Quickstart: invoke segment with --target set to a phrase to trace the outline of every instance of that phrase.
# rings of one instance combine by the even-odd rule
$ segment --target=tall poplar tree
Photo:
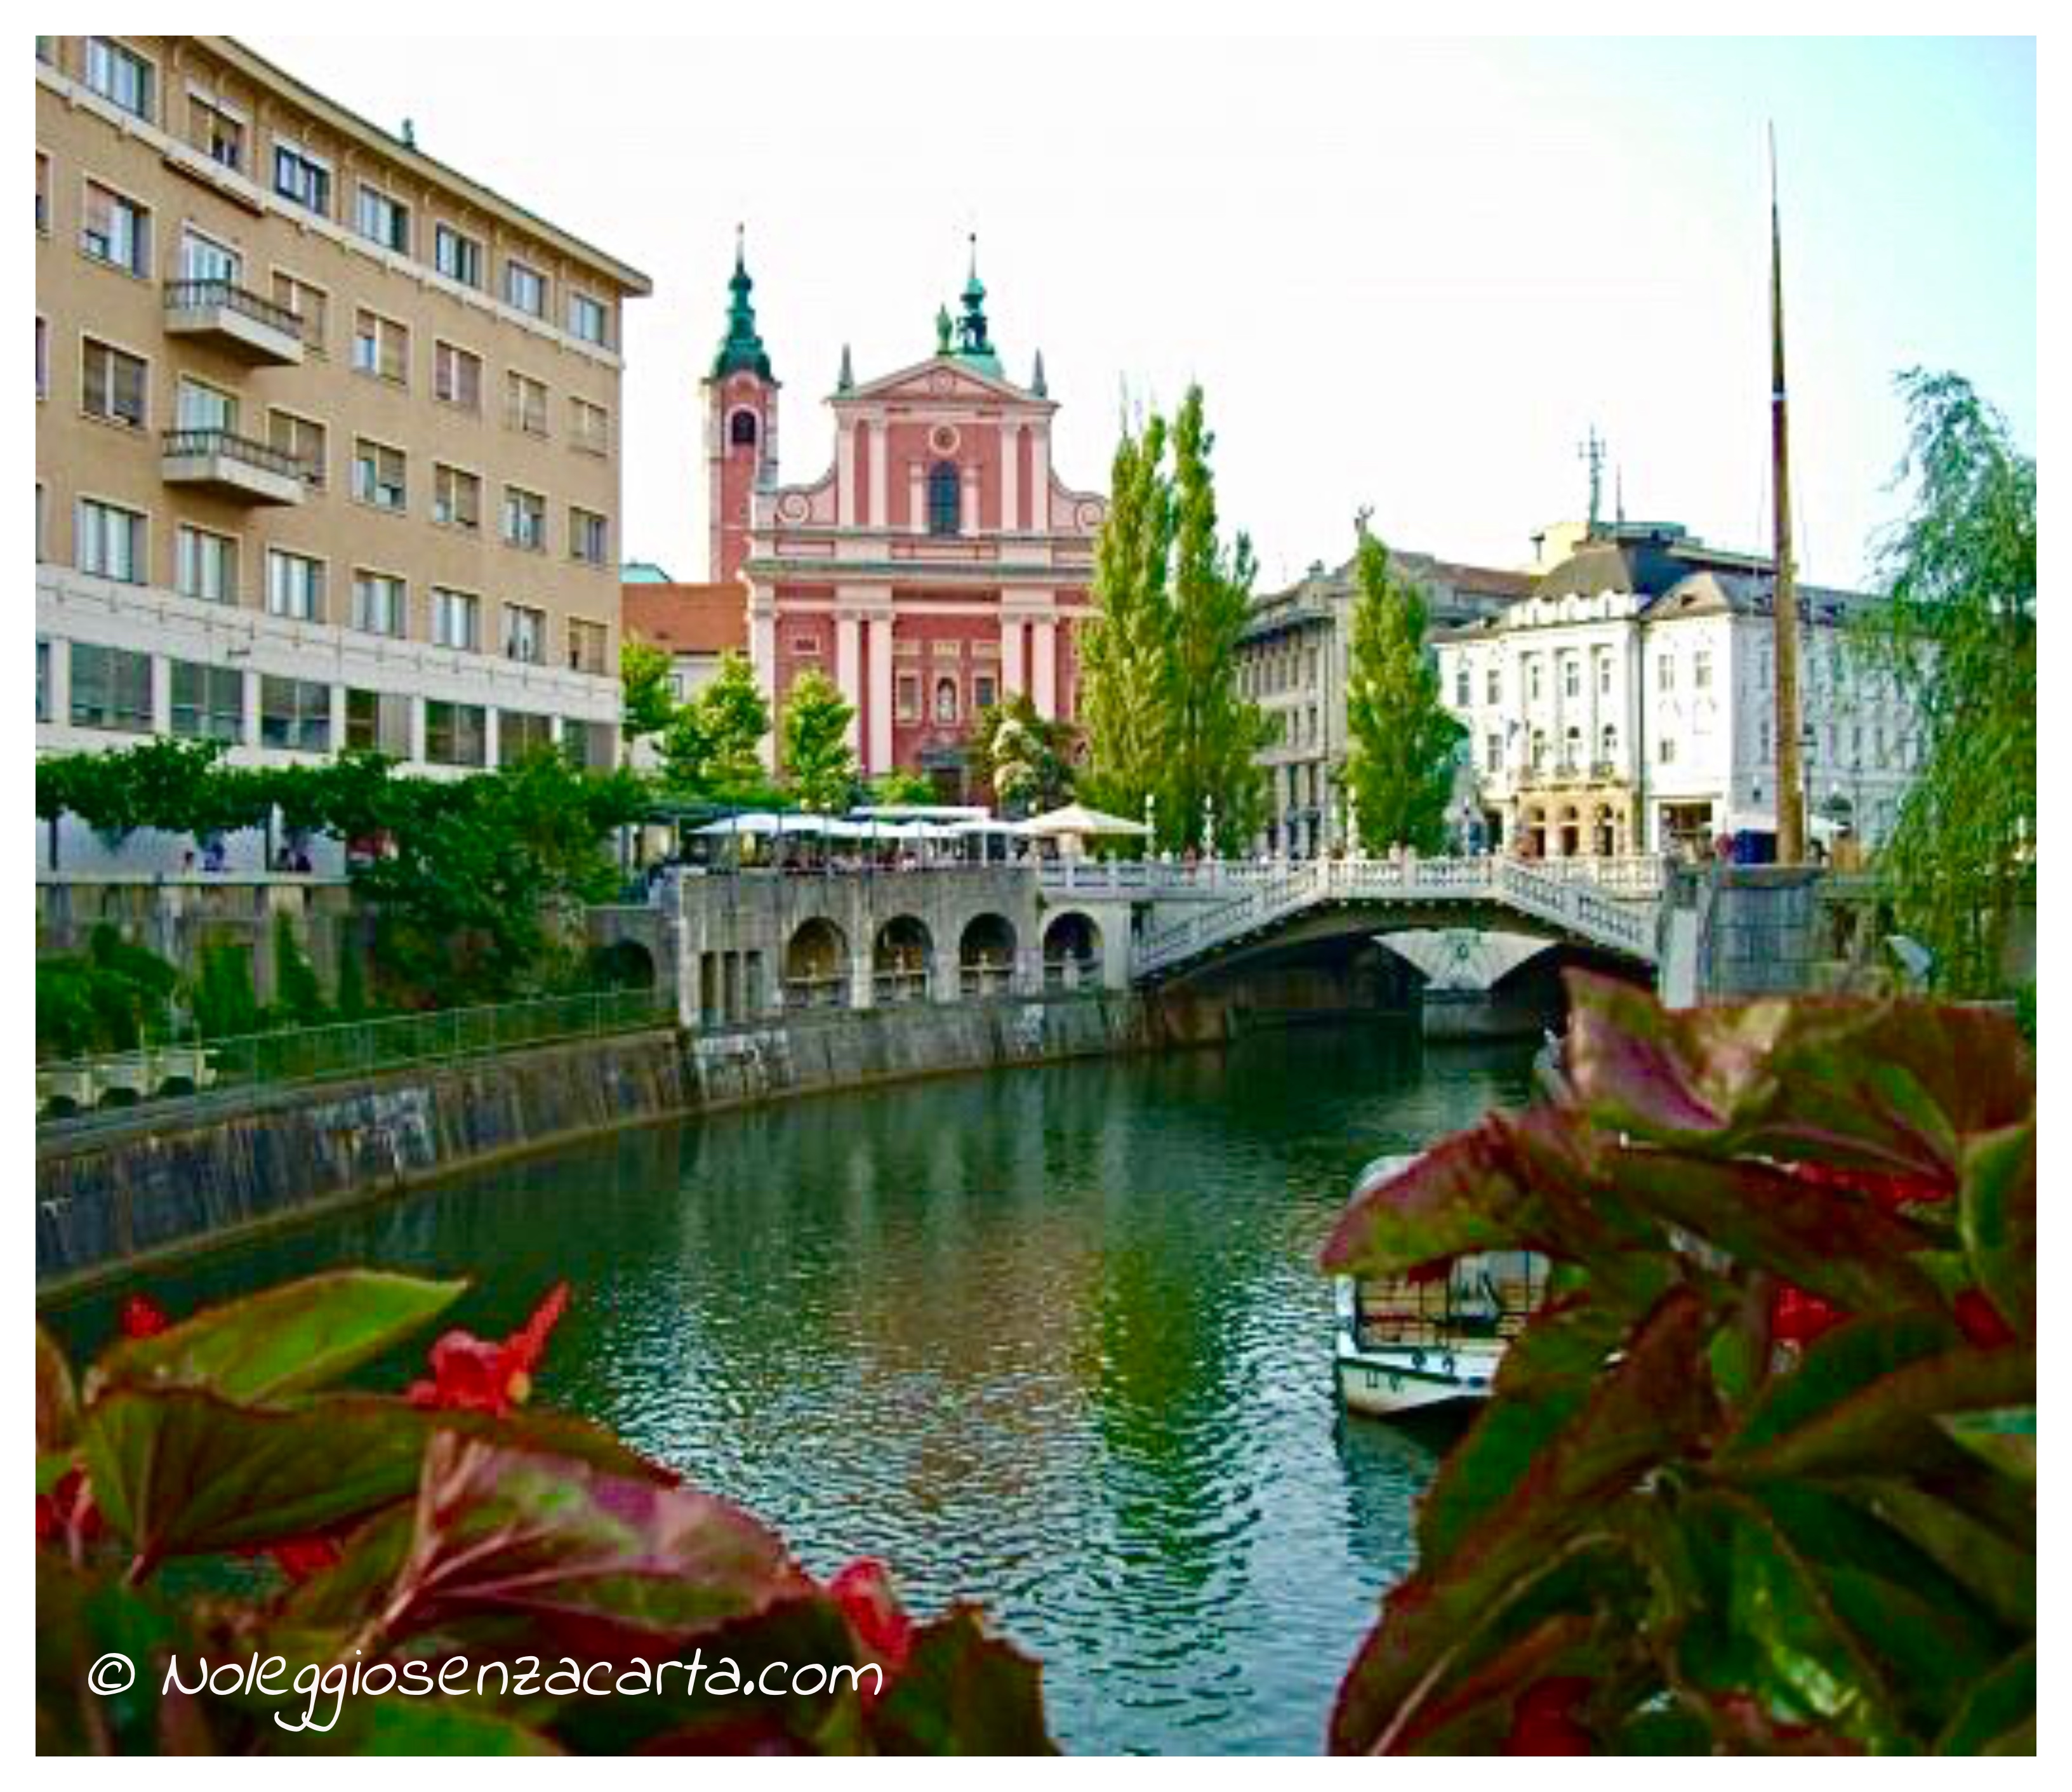
[[[853,799],[859,779],[859,769],[846,734],[855,710],[826,675],[810,669],[794,680],[783,708],[779,727],[783,779],[803,806],[809,811],[832,814],[846,808]]]
[[[1166,707],[1170,736],[1161,794],[1161,833],[1184,845],[1230,849],[1250,840],[1260,825],[1264,804],[1264,776],[1254,756],[1272,736],[1266,713],[1239,692],[1236,660],[1238,642],[1248,617],[1256,563],[1248,538],[1241,533],[1231,549],[1222,543],[1210,459],[1215,438],[1206,425],[1202,388],[1190,385],[1175,420],[1171,627],[1166,667]],[[1215,839],[1206,836],[1212,802]]]
[[[1360,520],[1347,697],[1348,748],[1343,778],[1350,792],[1361,846],[1368,852],[1400,845],[1424,853],[1443,849],[1445,811],[1453,787],[1456,750],[1465,731],[1442,705],[1437,668],[1424,648],[1425,606],[1417,586],[1393,572],[1386,546],[1367,530],[1363,514]]]
[[[1172,612],[1166,582],[1174,524],[1173,495],[1163,469],[1166,442],[1166,423],[1155,413],[1135,433],[1125,426],[1113,458],[1108,513],[1097,542],[1092,596],[1095,612],[1079,632],[1079,712],[1086,742],[1086,767],[1079,780],[1081,792],[1090,803],[1132,819],[1141,813],[1145,797],[1159,787],[1168,742],[1167,664]]]

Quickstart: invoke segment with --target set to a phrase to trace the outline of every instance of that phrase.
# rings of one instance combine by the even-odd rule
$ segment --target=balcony
[[[296,505],[302,503],[305,488],[302,468],[294,458],[269,446],[218,428],[171,430],[164,437],[161,475],[168,483],[187,487],[246,503]]]
[[[295,365],[302,361],[302,321],[297,314],[229,281],[211,279],[174,282],[166,286],[165,300],[166,333],[206,340],[212,346],[254,365]]]

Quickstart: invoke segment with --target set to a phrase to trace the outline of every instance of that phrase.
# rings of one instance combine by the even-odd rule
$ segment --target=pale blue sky
[[[830,452],[824,397],[846,340],[862,379],[929,353],[934,310],[962,282],[964,232],[976,225],[996,338],[1016,377],[1041,345],[1060,413],[1056,466],[1074,483],[1104,486],[1122,388],[1170,405],[1190,376],[1207,385],[1226,520],[1254,533],[1268,585],[1349,551],[1353,510],[1370,503],[1388,540],[1453,557],[1522,564],[1534,528],[1584,508],[1578,442],[1593,423],[1608,439],[1630,516],[1675,518],[1719,543],[1757,547],[1767,539],[1766,120],[1776,121],[1782,162],[1796,495],[1807,573],[1836,583],[1865,574],[1867,538],[1895,509],[1886,485],[1903,443],[1892,374],[1916,363],[1967,373],[2033,448],[2036,428],[2036,63],[2031,40],[434,40],[252,39],[261,52],[391,129],[409,116],[425,149],[641,267],[657,284],[629,323],[624,552],[693,579],[705,574],[697,384],[720,334],[734,220],[746,217],[763,333],[783,380],[783,477],[817,478]],[[565,80],[578,56],[612,84]]]

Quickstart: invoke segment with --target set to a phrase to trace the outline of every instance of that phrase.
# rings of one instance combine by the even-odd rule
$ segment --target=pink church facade
[[[976,793],[968,754],[973,721],[981,710],[1012,694],[1026,694],[1042,716],[1071,721],[1078,711],[1077,635],[1088,614],[1094,542],[1106,512],[1104,497],[1067,487],[1051,466],[1052,425],[1058,407],[1048,396],[1039,352],[1027,386],[1009,379],[989,339],[982,288],[974,272],[963,294],[961,319],[938,316],[936,352],[927,359],[861,384],[851,379],[846,350],[837,389],[827,400],[834,421],[832,463],[816,482],[787,486],[778,480],[775,380],[754,327],[746,270],[738,260],[729,329],[705,386],[712,577],[745,585],[750,660],[774,707],[808,668],[825,673],[856,710],[851,741],[867,777],[898,768],[930,776],[945,800]]]

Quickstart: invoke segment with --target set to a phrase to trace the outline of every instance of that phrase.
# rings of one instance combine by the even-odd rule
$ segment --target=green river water
[[[534,1397],[608,1423],[637,1446],[777,1524],[808,1568],[824,1575],[859,1554],[884,1558],[911,1609],[930,1612],[957,1595],[983,1601],[1003,1632],[1042,1658],[1054,1727],[1068,1749],[1219,1753],[1318,1749],[1335,1687],[1385,1589],[1409,1564],[1409,1509],[1435,1467],[1431,1444],[1371,1420],[1338,1421],[1332,1385],[1330,1288],[1314,1259],[1359,1167],[1377,1155],[1424,1145],[1526,1093],[1531,1046],[1424,1048],[1398,1031],[1328,1028],[1258,1035],[1228,1049],[947,1079],[638,1131],[363,1210],[149,1276],[150,1290],[173,1312],[328,1265],[358,1262],[477,1280],[454,1320],[487,1335],[511,1329],[555,1279],[574,1287]],[[48,1317],[75,1352],[88,1351],[110,1332],[121,1288],[72,1302]],[[421,1358],[416,1350],[380,1378],[399,1385]]]

